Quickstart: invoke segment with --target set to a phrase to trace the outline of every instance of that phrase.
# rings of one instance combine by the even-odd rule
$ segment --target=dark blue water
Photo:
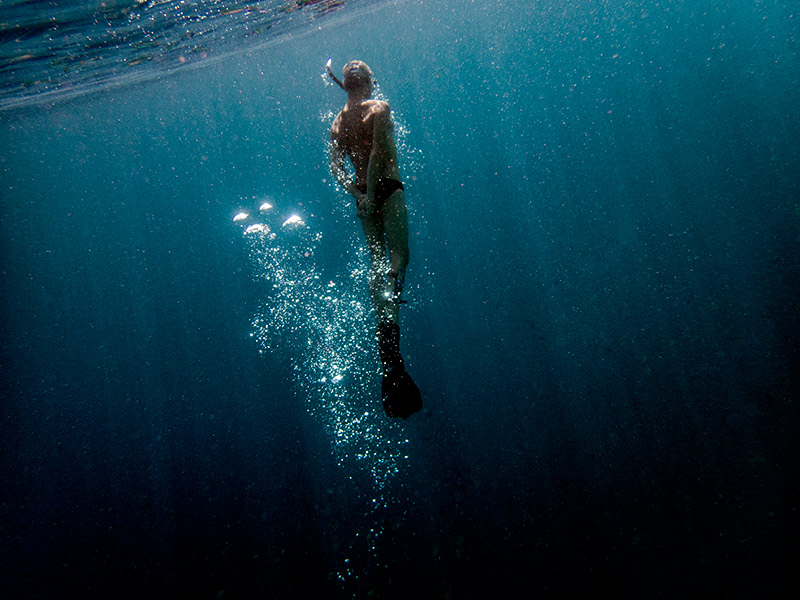
[[[425,598],[590,597],[795,597],[798,592],[798,285],[800,281],[800,27],[792,3],[415,2],[411,0],[322,11],[260,45],[246,35],[206,44],[213,59],[169,68],[169,47],[150,46],[139,83],[116,84],[112,69],[34,91],[5,85],[0,124],[2,263],[2,496],[0,589],[6,598],[138,597],[173,598]],[[369,63],[394,111],[410,216],[411,257],[400,339],[408,367],[423,392],[425,411],[400,424],[383,417],[359,226],[347,199],[329,182],[326,141],[332,115],[343,105],[343,93],[320,77],[328,56],[337,66],[356,56]],[[133,42],[127,38],[97,60],[126,61]],[[34,80],[54,78],[54,65],[43,60]]]

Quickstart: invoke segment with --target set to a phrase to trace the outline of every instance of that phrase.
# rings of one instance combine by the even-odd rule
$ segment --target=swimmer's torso
[[[355,169],[356,185],[366,185],[366,176],[375,135],[375,116],[378,112],[390,110],[387,103],[371,99],[361,102],[356,108],[349,104],[339,113],[332,126],[332,133],[340,149],[349,156]],[[388,160],[387,166],[391,165],[389,172],[381,175],[392,176],[396,175],[396,156],[387,156]]]

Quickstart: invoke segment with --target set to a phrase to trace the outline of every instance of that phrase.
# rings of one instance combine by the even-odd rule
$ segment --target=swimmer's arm
[[[375,211],[375,189],[378,179],[383,175],[390,172],[392,167],[390,163],[396,160],[396,151],[392,133],[393,126],[391,119],[391,112],[388,104],[382,102],[373,114],[373,142],[367,170],[367,197],[363,207],[363,213],[359,210],[359,216],[370,215]]]
[[[355,185],[352,179],[345,168],[346,154],[339,145],[336,133],[334,129],[331,130],[330,151],[330,171],[333,176],[344,189],[358,200],[360,200],[365,196]]]

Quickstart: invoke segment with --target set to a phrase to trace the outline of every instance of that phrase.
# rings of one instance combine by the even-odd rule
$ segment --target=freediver
[[[356,201],[357,211],[365,236],[370,259],[369,289],[377,320],[377,341],[383,370],[382,389],[383,406],[388,416],[406,418],[422,408],[420,392],[406,371],[399,347],[399,313],[406,270],[409,261],[408,228],[404,191],[400,176],[389,103],[371,98],[373,89],[373,73],[363,61],[349,61],[342,70],[343,80],[337,80],[328,62],[328,74],[348,95],[347,103],[335,118],[330,131],[330,169],[337,181]],[[344,165],[347,157],[354,167],[354,177],[350,176]]]

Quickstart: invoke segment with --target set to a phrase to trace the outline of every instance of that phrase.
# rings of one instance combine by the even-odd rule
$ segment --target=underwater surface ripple
[[[166,71],[269,42],[296,31],[304,31],[321,19],[346,10],[349,14],[362,8],[380,4],[381,0],[247,0],[232,1],[206,0],[187,2],[176,0],[114,0],[83,3],[15,0],[0,6],[0,108],[16,105],[43,95],[69,94],[94,90],[105,84],[150,78]]]

